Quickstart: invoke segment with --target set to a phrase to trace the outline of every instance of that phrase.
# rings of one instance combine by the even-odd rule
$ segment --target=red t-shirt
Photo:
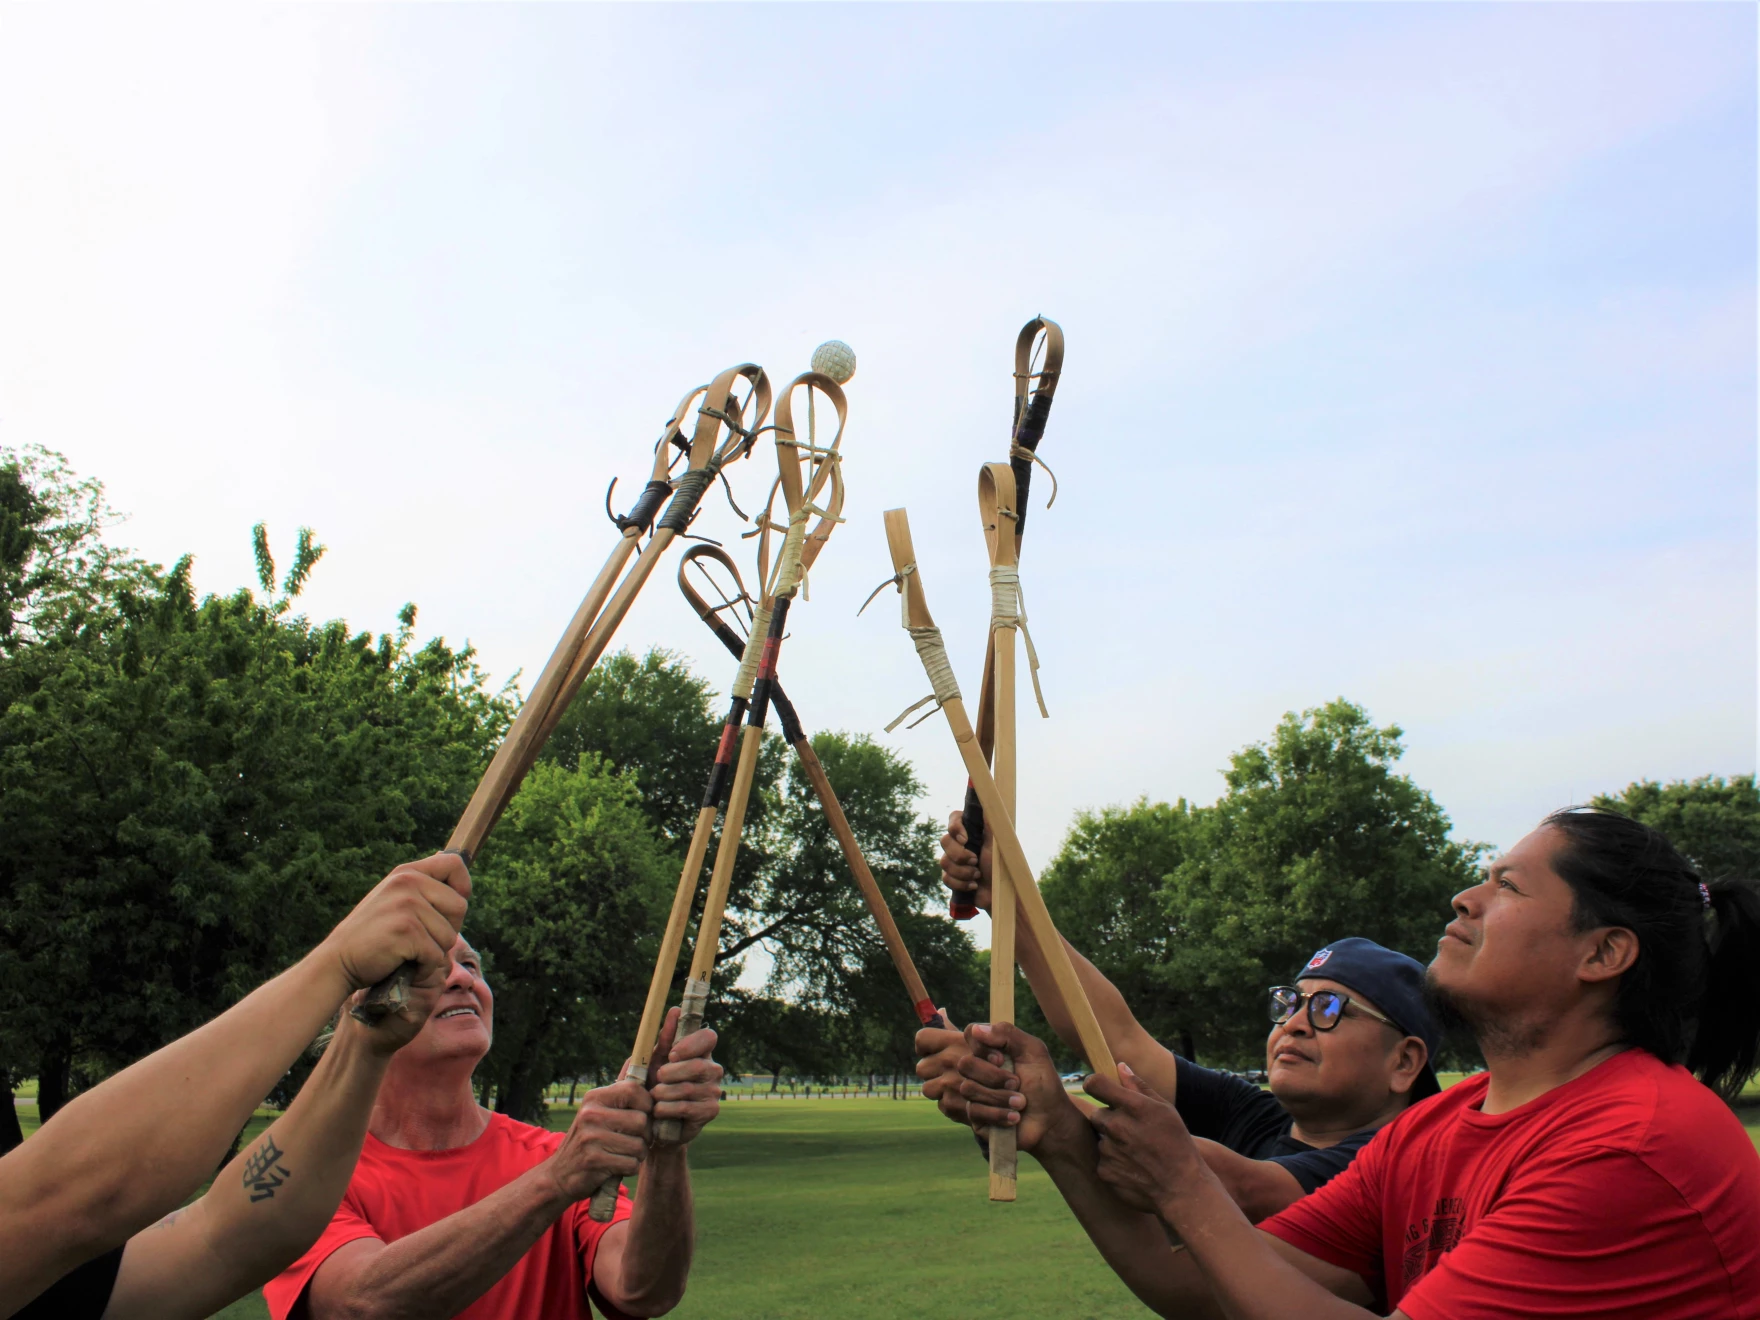
[[[492,1114],[483,1134],[466,1146],[432,1151],[395,1148],[368,1134],[349,1186],[331,1223],[310,1250],[263,1289],[273,1320],[286,1320],[317,1269],[339,1246],[366,1237],[392,1243],[473,1205],[548,1158],[564,1140],[563,1135]],[[461,1320],[591,1320],[588,1297],[608,1316],[620,1320],[621,1313],[609,1307],[591,1285],[595,1249],[604,1232],[613,1225],[593,1222],[584,1201],[572,1204],[501,1279],[456,1316]],[[632,1208],[627,1193],[620,1193],[613,1224],[628,1218]]]
[[[1259,1226],[1297,1249],[1363,1276],[1378,1297],[1414,1320],[1469,1320],[1523,1316],[1613,1318],[1760,1317],[1760,1155],[1729,1108],[1688,1073],[1638,1049],[1628,1049],[1584,1075],[1504,1114],[1482,1113],[1489,1077],[1473,1077],[1418,1105],[1381,1131],[1344,1173]]]

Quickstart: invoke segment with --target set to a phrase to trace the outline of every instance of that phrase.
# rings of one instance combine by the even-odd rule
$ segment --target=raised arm
[[[1009,1024],[968,1027],[972,1050],[960,1063],[958,1089],[978,1122],[992,1127],[1004,1123],[1015,1126],[1019,1148],[1039,1160],[1107,1263],[1144,1303],[1164,1313],[1197,1316],[1221,1315],[1210,1303],[1208,1287],[1194,1265],[1172,1245],[1156,1215],[1122,1201],[1098,1177],[1097,1140],[1081,1106],[1064,1091],[1045,1043]],[[1012,1074],[1000,1068],[1004,1052],[1013,1062]]]
[[[1154,1039],[1137,1020],[1118,989],[1083,955],[1064,939],[1065,946],[1114,1056],[1130,1065],[1141,1076],[1151,1081],[1162,1095],[1174,1096],[1178,1082],[1173,1053]],[[976,858],[968,847],[961,812],[951,815],[947,835],[943,836],[941,865],[950,887],[971,893],[976,905],[988,911],[991,855],[987,845]],[[1049,965],[1024,922],[1017,930],[1017,959],[1037,995],[1050,1026],[1067,1048],[1080,1052],[1080,1046],[1073,1022],[1063,1013],[1059,996],[1041,991],[1052,987]]]
[[[400,867],[378,885],[314,951],[216,1019],[77,1097],[27,1141],[0,1159],[0,1240],[32,1243],[32,1250],[0,1252],[0,1317],[11,1314],[70,1269],[119,1245],[178,1206],[211,1174],[257,1105],[348,996],[413,960],[425,980],[442,974],[470,893],[468,873],[456,856],[440,855]]]
[[[672,1309],[683,1298],[694,1250],[694,1210],[687,1158],[688,1145],[718,1113],[722,1069],[711,1057],[717,1035],[704,1028],[673,1044],[680,1009],[670,1009],[653,1057],[668,1061],[655,1071],[651,1092],[654,1103],[652,1132],[658,1132],[665,1118],[681,1123],[680,1140],[650,1144],[629,1222],[602,1237],[594,1262],[594,1280],[601,1294],[618,1310],[630,1316],[658,1316]]]
[[[373,1320],[377,1317],[440,1320],[457,1314],[499,1281],[572,1203],[589,1197],[603,1180],[631,1175],[640,1164],[651,1101],[646,1090],[637,1083],[626,1081],[588,1092],[562,1144],[548,1159],[461,1211],[388,1244],[376,1238],[359,1238],[335,1249],[314,1272],[305,1295],[310,1320]]]
[[[432,986],[412,985],[412,1013],[394,1014],[370,1028],[343,1013],[334,1039],[287,1112],[221,1171],[204,1197],[129,1240],[104,1320],[201,1320],[268,1281],[310,1247],[330,1221],[345,1192],[361,1148],[376,1095],[390,1056],[418,1032],[435,996]]]
[[[1190,1295],[1199,1289],[1210,1296],[1211,1314],[1225,1314],[1233,1320],[1277,1320],[1298,1316],[1329,1320],[1365,1320],[1374,1299],[1365,1280],[1357,1274],[1307,1254],[1253,1227],[1206,1161],[1174,1108],[1125,1069],[1118,1080],[1090,1077],[1085,1087],[1107,1107],[1089,1109],[1085,1116],[1096,1134],[1094,1172],[1120,1202],[1152,1212],[1187,1244],[1179,1271],[1161,1276],[1153,1286],[1164,1291],[1157,1300],[1133,1285],[1143,1299],[1165,1315],[1187,1315]]]

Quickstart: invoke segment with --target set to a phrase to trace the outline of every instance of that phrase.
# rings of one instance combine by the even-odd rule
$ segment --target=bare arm
[[[1367,1320],[1374,1299],[1365,1281],[1355,1273],[1312,1257],[1254,1228],[1238,1208],[1185,1129],[1175,1109],[1121,1069],[1121,1081],[1090,1077],[1086,1088],[1109,1107],[1091,1112],[1088,1119],[1098,1135],[1096,1174],[1125,1204],[1149,1208],[1184,1240],[1189,1261],[1177,1282],[1184,1293],[1195,1269],[1221,1313],[1235,1320],[1311,1320]],[[1183,1309],[1171,1313],[1160,1302],[1150,1302],[1165,1314],[1185,1314],[1183,1297],[1173,1298]]]
[[[694,1211],[687,1157],[688,1146],[718,1114],[723,1069],[711,1059],[717,1033],[704,1028],[674,1044],[680,1009],[671,1009],[656,1042],[654,1057],[667,1060],[652,1076],[653,1124],[672,1118],[682,1125],[678,1143],[650,1145],[627,1233],[602,1238],[594,1261],[594,1280],[601,1294],[616,1308],[632,1316],[658,1316],[674,1308],[683,1297],[694,1251]]]
[[[408,960],[420,964],[423,981],[441,975],[466,905],[470,882],[460,858],[441,855],[399,868],[377,886],[316,950],[213,1021],[75,1098],[30,1139],[0,1160],[0,1241],[30,1241],[34,1249],[0,1254],[0,1316],[9,1315],[70,1269],[119,1245],[177,1207],[211,1174],[257,1105],[352,991],[372,984]]]
[[[371,1029],[344,1015],[335,1038],[287,1112],[218,1175],[209,1191],[192,1205],[129,1240],[104,1320],[201,1320],[268,1281],[310,1247],[331,1220],[352,1175],[379,1085],[391,1054],[418,1030],[432,1000],[432,989],[416,990],[422,1017],[413,1022],[396,1016]]]
[[[594,1260],[594,1281],[599,1291],[617,1310],[632,1316],[659,1316],[673,1309],[683,1297],[694,1252],[694,1209],[685,1147],[651,1148],[640,1178],[631,1219],[601,1238]]]
[[[1258,1224],[1304,1196],[1303,1187],[1289,1170],[1275,1161],[1256,1159],[1238,1153],[1212,1140],[1194,1137],[1194,1142],[1204,1160],[1231,1198],[1250,1222]]]
[[[500,1280],[571,1204],[587,1197],[605,1178],[631,1175],[640,1163],[650,1101],[644,1087],[623,1082],[588,1093],[562,1145],[547,1160],[465,1209],[390,1244],[371,1237],[340,1246],[315,1270],[306,1292],[307,1314],[314,1320],[442,1320],[465,1308]],[[626,1231],[621,1224],[608,1231],[603,1242]]]
[[[1115,1057],[1128,1063],[1169,1099],[1176,1094],[1177,1072],[1173,1054],[1153,1038],[1139,1022],[1118,990],[1085,956],[1064,940],[1078,977]],[[950,817],[947,835],[943,837],[941,865],[949,885],[972,894],[977,905],[988,911],[992,853],[987,841],[979,858],[974,858],[967,844],[962,815],[957,812]],[[1080,1054],[1080,1042],[1072,1021],[1064,1011],[1043,952],[1023,922],[1016,930],[1018,960],[1054,1032],[1067,1048]]]

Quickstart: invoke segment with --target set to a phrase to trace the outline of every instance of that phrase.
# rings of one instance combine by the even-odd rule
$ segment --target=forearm
[[[602,1294],[617,1308],[633,1316],[658,1316],[672,1309],[683,1297],[694,1252],[694,1210],[686,1146],[651,1149],[640,1174],[633,1212],[621,1250],[614,1253],[601,1252],[595,1262],[595,1280]]]
[[[1136,1018],[1117,988],[1081,953],[1063,939],[1064,945],[1115,1058],[1128,1064],[1171,1101],[1178,1083],[1173,1054],[1153,1039]],[[1044,954],[1025,923],[1017,927],[1017,956],[1050,1026],[1067,1048],[1079,1052],[1081,1048],[1073,1020],[1064,1011]]]
[[[1261,1160],[1242,1155],[1212,1140],[1194,1138],[1194,1142],[1211,1171],[1250,1222],[1257,1223],[1272,1216],[1303,1196],[1303,1188],[1293,1174],[1273,1160]]]
[[[1274,1240],[1251,1225],[1216,1176],[1201,1159],[1196,1161],[1190,1175],[1178,1180],[1177,1194],[1164,1198],[1159,1213],[1181,1237],[1208,1286],[1207,1290],[1230,1320],[1363,1320],[1375,1313],[1340,1296],[1289,1261]],[[1336,1287],[1367,1299],[1367,1288],[1357,1276],[1312,1263],[1340,1277],[1334,1280]]]
[[[37,1249],[0,1262],[0,1295],[30,1295],[81,1261],[116,1246],[179,1205],[213,1171],[262,1098],[331,1017],[350,989],[335,960],[313,955],[261,987],[216,1020],[133,1065],[72,1101],[31,1139],[0,1160],[0,1219],[17,1210],[29,1212]]]
[[[129,1241],[107,1320],[200,1320],[263,1284],[309,1248],[330,1221],[348,1186],[389,1056],[372,1051],[363,1031],[349,1022],[340,1033],[286,1113],[220,1173],[209,1191],[187,1210]]]
[[[315,1278],[309,1311],[313,1320],[441,1320],[462,1310],[506,1275],[570,1203],[544,1165],[540,1165],[466,1209],[384,1247],[358,1263],[342,1287],[321,1287]]]
[[[1185,1252],[1174,1249],[1160,1220],[1123,1204],[1099,1178],[1096,1167],[1097,1140],[1084,1120],[1081,1127],[1054,1142],[1044,1142],[1035,1154],[1106,1262],[1144,1304],[1162,1315],[1188,1317],[1221,1317],[1201,1272]]]

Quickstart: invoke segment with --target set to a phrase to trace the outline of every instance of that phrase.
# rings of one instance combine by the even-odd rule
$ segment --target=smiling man
[[[454,968],[422,1032],[394,1058],[379,1092],[355,1175],[330,1226],[312,1249],[264,1290],[272,1316],[333,1320],[382,1316],[514,1320],[592,1320],[588,1299],[609,1317],[655,1316],[675,1307],[685,1290],[695,1240],[686,1148],[717,1112],[722,1071],[710,1058],[716,1035],[705,1028],[675,1043],[677,1009],[669,1015],[657,1046],[651,1088],[627,1081],[588,1093],[566,1135],[532,1127],[477,1105],[470,1076],[491,1047],[493,998],[475,951],[461,937],[453,948]],[[635,1202],[621,1193],[613,1222],[599,1225],[588,1217],[588,1199],[603,1181],[632,1174],[643,1169]],[[684,1137],[676,1144],[649,1143],[649,1118],[680,1120]]]
[[[1255,1229],[1233,1204],[1172,1106],[1125,1068],[1119,1082],[1090,1077],[1086,1088],[1109,1107],[1040,1138],[1038,1154],[1111,1264],[1141,1298],[1164,1315],[1343,1319],[1387,1314],[1412,1320],[1451,1320],[1530,1315],[1641,1320],[1760,1316],[1760,1157],[1727,1104],[1753,1075],[1760,1046],[1760,892],[1743,877],[1704,882],[1659,833],[1613,812],[1559,811],[1488,869],[1483,882],[1460,893],[1428,974],[1434,994],[1473,1031],[1490,1067],[1388,1125],[1341,1176]],[[1163,1228],[1184,1239],[1185,1251],[1170,1250]]]

